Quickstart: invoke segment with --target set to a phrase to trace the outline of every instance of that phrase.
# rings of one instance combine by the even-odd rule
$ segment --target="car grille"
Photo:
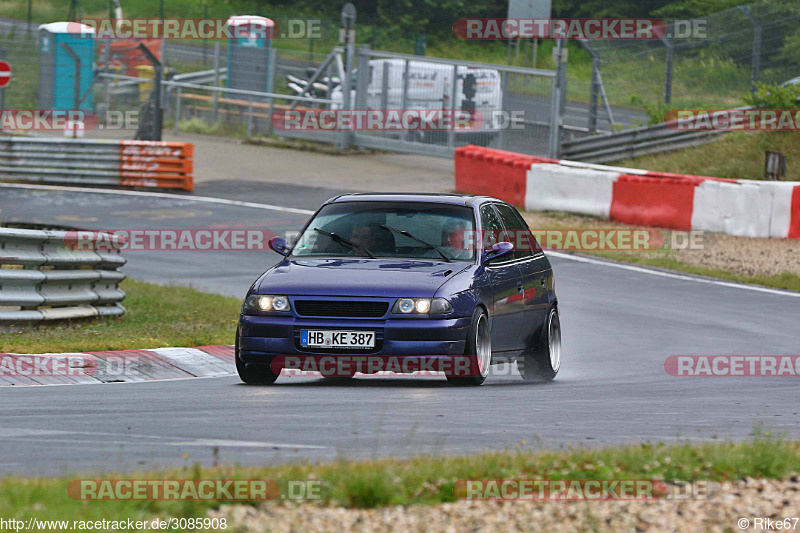
[[[307,300],[295,300],[294,304],[297,314],[301,316],[314,317],[337,317],[360,318],[378,318],[384,316],[390,305],[386,302],[358,301],[329,301]]]

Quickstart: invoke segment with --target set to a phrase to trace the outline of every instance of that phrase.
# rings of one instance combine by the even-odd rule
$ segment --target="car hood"
[[[261,294],[309,295],[330,296],[419,297],[432,297],[440,286],[459,272],[469,267],[469,263],[460,262],[448,263],[420,260],[394,259],[357,259],[330,258],[326,259],[297,259],[285,260],[263,274],[255,284],[254,292]]]

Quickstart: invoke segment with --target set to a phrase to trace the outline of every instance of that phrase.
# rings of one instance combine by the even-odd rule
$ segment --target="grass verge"
[[[723,135],[713,142],[700,146],[664,153],[643,156],[613,163],[617,166],[636,168],[644,168],[648,170],[738,179],[764,179],[765,150],[782,152],[787,158],[787,180],[800,182],[800,167],[797,163],[800,159],[800,132],[734,132]]]
[[[744,477],[784,479],[796,473],[800,458],[800,443],[782,440],[758,429],[752,442],[734,443],[683,444],[679,445],[645,444],[614,448],[584,449],[553,452],[526,450],[527,443],[523,440],[516,451],[488,452],[460,457],[436,457],[422,456],[404,460],[392,459],[357,462],[343,460],[322,464],[292,464],[263,467],[226,466],[213,468],[194,466],[162,471],[83,476],[92,479],[269,479],[277,481],[282,493],[291,481],[320,481],[320,503],[355,508],[370,508],[395,505],[430,504],[455,501],[454,488],[458,480],[487,479],[639,479],[694,481],[698,480],[725,481]],[[144,520],[156,517],[202,517],[207,510],[220,506],[221,501],[82,501],[71,499],[67,493],[67,483],[82,476],[71,475],[55,478],[27,478],[10,476],[0,480],[0,490],[6,497],[0,500],[0,516],[13,516],[19,520],[79,518],[83,520],[99,520],[103,518]]]
[[[78,352],[127,349],[144,349],[171,346],[197,346],[233,343],[241,301],[236,298],[214,295],[183,287],[161,286],[127,279],[121,286],[127,295],[123,303],[126,307],[126,313],[121,317],[65,323],[58,325],[26,329],[14,332],[0,333],[0,352],[34,353],[57,352]]]

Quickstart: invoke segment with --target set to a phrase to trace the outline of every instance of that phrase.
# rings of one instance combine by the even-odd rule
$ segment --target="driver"
[[[473,254],[465,237],[465,233],[468,229],[465,221],[455,219],[447,221],[443,226],[442,231],[442,246],[447,254],[454,259],[471,259]]]
[[[351,235],[351,241],[369,250],[373,250],[377,248],[378,240],[378,226],[363,224],[361,225],[357,225],[353,227]]]
[[[373,253],[386,254],[390,255],[395,253],[395,243],[394,236],[387,230],[374,223],[370,224],[357,224],[352,228],[350,240]]]

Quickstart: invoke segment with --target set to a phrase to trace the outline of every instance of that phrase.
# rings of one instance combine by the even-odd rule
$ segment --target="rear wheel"
[[[558,309],[554,306],[548,310],[547,318],[534,347],[529,351],[519,357],[517,361],[519,371],[523,379],[528,382],[545,382],[553,380],[560,369],[561,359],[561,330]]]
[[[269,364],[262,364],[246,363],[240,359],[239,352],[239,332],[238,328],[236,333],[235,354],[235,362],[237,371],[241,380],[245,383],[251,385],[268,385],[274,383],[279,374],[275,374]]]
[[[463,376],[447,374],[448,382],[455,385],[481,385],[486,379],[489,373],[492,355],[490,330],[487,316],[482,308],[477,308],[473,314],[468,332],[465,352],[468,362],[468,376]]]

